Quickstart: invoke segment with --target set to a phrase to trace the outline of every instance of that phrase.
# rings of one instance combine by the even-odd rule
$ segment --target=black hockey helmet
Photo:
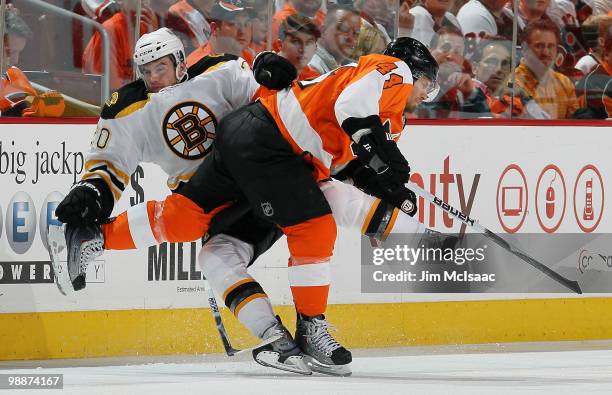
[[[409,37],[401,37],[389,43],[383,54],[395,57],[405,62],[410,69],[415,81],[424,76],[431,80],[432,84],[431,90],[437,90],[437,84],[438,64],[425,45],[416,39]]]

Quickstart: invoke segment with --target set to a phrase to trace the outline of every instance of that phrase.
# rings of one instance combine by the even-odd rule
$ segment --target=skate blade
[[[59,290],[62,295],[67,296],[74,293],[74,289],[68,273],[67,260],[67,249],[64,230],[65,226],[49,225],[48,234],[48,242],[50,259],[54,272],[54,281]]]
[[[332,376],[338,376],[343,377],[350,376],[352,373],[350,366],[350,364],[342,365],[330,365],[324,364],[318,361],[310,356],[306,355],[304,358],[304,361],[309,368],[314,372],[315,372]]]
[[[277,352],[269,351],[262,351],[255,356],[255,361],[261,365],[264,366],[295,373],[305,375],[312,375],[312,372],[305,363],[303,355],[298,355],[289,357],[283,362],[279,362],[279,355]]]

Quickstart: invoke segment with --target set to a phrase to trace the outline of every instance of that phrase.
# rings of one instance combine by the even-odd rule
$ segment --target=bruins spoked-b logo
[[[163,135],[171,150],[179,156],[185,159],[194,160],[200,159],[206,155],[210,150],[216,135],[217,120],[212,113],[207,107],[200,103],[190,101],[175,105],[166,115],[163,122]]]

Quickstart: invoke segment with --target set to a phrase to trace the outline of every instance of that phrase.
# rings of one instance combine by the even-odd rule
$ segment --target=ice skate
[[[67,295],[84,288],[86,284],[86,273],[88,264],[103,253],[103,246],[104,242],[102,233],[99,225],[92,225],[80,227],[65,224],[61,226],[50,225],[48,235],[49,251],[54,272],[55,281],[58,288],[63,295]]]
[[[271,337],[280,337],[279,339],[271,343],[253,350],[253,356],[256,362],[264,366],[292,372],[305,375],[311,375],[312,371],[308,367],[304,361],[304,356],[296,343],[290,334],[277,317],[278,323],[266,330],[263,336],[264,340]]]
[[[347,376],[351,375],[350,364],[352,360],[351,353],[338,343],[329,333],[329,329],[334,329],[332,325],[325,319],[324,315],[320,315],[312,317],[304,316],[299,313],[296,328],[296,342],[305,354],[305,360],[309,368],[313,371],[325,374],[337,376]]]

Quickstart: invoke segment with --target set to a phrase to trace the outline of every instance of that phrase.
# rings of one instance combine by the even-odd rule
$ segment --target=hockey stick
[[[231,344],[225,328],[222,319],[217,303],[213,290],[207,280],[205,280],[205,287],[207,288],[208,296],[208,301],[220,337],[226,353],[229,356],[237,355],[261,347],[278,340],[281,336],[273,336],[254,346],[240,350],[233,348]]]
[[[577,281],[570,280],[562,276],[545,265],[541,263],[529,255],[483,226],[476,220],[463,213],[459,210],[451,206],[447,203],[413,183],[408,183],[406,187],[449,214],[458,219],[465,224],[468,225],[478,232],[484,235],[503,248],[521,259],[560,284],[566,287],[575,293],[582,294],[582,291]]]
[[[240,350],[233,348],[230,342],[221,317],[216,300],[214,293],[207,280],[205,280],[208,294],[208,300],[215,323],[223,345],[226,353],[229,357],[237,354]]]

